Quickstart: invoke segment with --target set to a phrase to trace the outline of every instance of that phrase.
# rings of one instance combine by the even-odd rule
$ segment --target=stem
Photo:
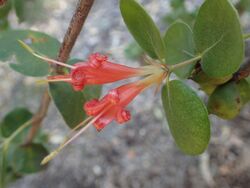
[[[250,39],[250,33],[246,33],[248,34],[244,34],[243,37],[245,40]]]
[[[30,144],[38,131],[40,127],[41,123],[46,116],[49,106],[51,99],[49,93],[48,88],[47,88],[43,95],[42,100],[41,100],[39,108],[36,114],[33,116],[32,121],[32,126],[27,137],[26,142],[25,140],[25,145],[26,145]]]
[[[47,82],[69,82],[73,80],[71,79],[54,79],[56,80],[51,79],[47,79],[47,80],[44,81]]]
[[[35,53],[33,55],[40,59],[41,59],[50,63],[54,63],[54,64],[58,65],[72,69],[76,68],[75,67],[71,65],[66,64],[52,59],[48,58],[44,56],[39,55]]]
[[[168,100],[168,104],[170,111],[172,109],[170,101],[170,74],[168,74],[166,78],[166,82],[167,92]]]
[[[58,57],[58,61],[62,62],[66,62],[68,60],[69,56],[77,38],[81,31],[87,17],[94,3],[94,0],[79,0],[74,14],[72,18],[67,31],[64,38],[63,42],[59,51]]]
[[[249,75],[250,77],[250,58],[248,58],[241,67],[233,76],[232,80],[237,81],[241,80],[248,77]]]
[[[57,61],[65,63],[68,60],[69,56],[77,38],[81,31],[87,17],[92,6],[94,2],[94,0],[79,0],[74,14],[72,18],[67,31],[64,37],[64,39],[61,45],[58,56]],[[32,127],[28,137],[26,141],[26,145],[27,144],[31,143],[36,134],[39,129],[42,122],[47,113],[49,106],[51,100],[49,94],[48,89],[45,90],[47,91],[45,91],[38,110],[36,114],[33,116],[32,121]],[[59,75],[62,71],[62,70],[60,66],[56,66],[55,70]]]
[[[171,72],[173,72],[175,70],[183,67],[196,62],[202,58],[202,55],[199,55],[193,58],[182,62],[174,65],[169,66],[170,73]]]

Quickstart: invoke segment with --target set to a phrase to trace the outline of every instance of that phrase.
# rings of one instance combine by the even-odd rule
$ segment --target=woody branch
[[[79,0],[75,11],[73,16],[71,20],[63,41],[60,48],[57,59],[58,61],[66,63],[70,55],[71,51],[74,46],[75,42],[81,31],[87,17],[93,5],[94,1],[95,0]],[[47,87],[46,89],[41,100],[40,105],[37,112],[34,115],[31,122],[32,126],[28,136],[26,140],[25,144],[30,144],[35,136],[40,127],[43,120],[46,116],[49,106],[51,100],[48,89]],[[53,68],[55,73],[59,73],[58,74],[62,72],[60,66],[57,66]]]

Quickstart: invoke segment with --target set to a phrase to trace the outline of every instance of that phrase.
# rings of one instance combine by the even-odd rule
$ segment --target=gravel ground
[[[106,188],[139,188],[143,187],[148,188],[187,188],[216,187],[229,188],[233,187],[242,188],[249,187],[250,181],[250,161],[248,157],[250,153],[250,128],[249,124],[250,110],[249,106],[245,108],[240,117],[231,122],[223,121],[211,116],[213,122],[211,143],[206,153],[199,157],[190,157],[183,154],[177,149],[171,137],[164,118],[159,95],[154,96],[154,90],[148,90],[138,97],[130,106],[133,113],[132,121],[124,126],[111,125],[98,134],[94,129],[90,129],[62,152],[49,166],[46,170],[40,173],[27,176],[10,185],[11,188],[91,188],[99,187]],[[106,0],[104,4],[102,0],[97,0],[71,55],[84,59],[89,53],[98,51],[112,54],[113,61],[137,67],[138,62],[132,62],[125,59],[123,49],[132,39],[121,19],[117,0]],[[0,108],[0,118],[11,109],[16,106],[27,106],[34,112],[37,108],[43,86],[36,86],[34,78],[27,78],[9,69],[7,65],[1,65],[0,74],[1,83]],[[48,21],[31,25],[25,24],[17,25],[16,17],[12,16],[14,27],[23,28],[29,28],[48,33],[62,40],[77,1],[78,0],[55,0],[48,9]],[[44,128],[50,135],[51,147],[55,148],[63,139],[69,130],[52,103],[47,117],[44,122]],[[169,11],[168,1],[164,0],[153,1],[143,0],[144,4],[156,20],[160,23],[159,18]],[[104,92],[113,87],[113,84],[104,86]],[[146,101],[147,97],[151,99]]]

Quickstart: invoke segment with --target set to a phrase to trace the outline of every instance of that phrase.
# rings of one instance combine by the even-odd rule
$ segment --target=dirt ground
[[[76,141],[68,147],[50,164],[46,170],[40,173],[27,176],[13,183],[9,188],[133,188],[204,188],[209,187],[232,188],[248,188],[250,184],[250,106],[245,107],[240,116],[232,121],[223,121],[211,115],[212,127],[212,136],[208,150],[202,155],[198,157],[187,156],[180,152],[174,143],[167,126],[163,112],[159,95],[154,96],[154,90],[148,90],[136,99],[130,107],[132,111],[132,120],[124,126],[111,125],[99,134],[93,128],[87,131]],[[97,0],[73,51],[72,55],[81,58],[86,58],[87,54],[98,51],[112,54],[113,61],[132,66],[137,66],[138,62],[129,61],[125,59],[123,49],[132,39],[122,21],[117,0]],[[36,111],[44,86],[37,86],[34,78],[26,78],[12,71],[5,65],[1,65],[0,74],[1,83],[0,108],[0,118],[17,104],[21,106],[28,106],[31,110]],[[17,25],[13,16],[13,26],[20,28],[29,28],[49,33],[61,40],[66,30],[77,0],[56,0],[48,13],[49,20],[31,25],[25,24]],[[52,103],[43,127],[50,135],[51,148],[55,148],[63,139],[69,130]],[[161,24],[160,18],[169,10],[167,0],[154,1],[144,0],[144,4],[156,20]],[[115,85],[106,85],[103,90],[104,92]]]

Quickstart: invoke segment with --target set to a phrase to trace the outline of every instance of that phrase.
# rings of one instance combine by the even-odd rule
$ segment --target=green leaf
[[[248,0],[240,0],[236,5],[237,10],[238,8],[239,13],[244,13],[244,11],[250,11],[250,1]]]
[[[192,79],[199,84],[201,89],[209,95],[211,95],[218,85],[221,85],[227,82],[228,81],[232,78],[232,75],[227,76],[223,77],[213,78],[215,77],[210,77],[204,73],[204,71],[200,70],[202,71],[195,73],[196,74],[192,75]]]
[[[164,39],[166,50],[165,54],[165,58],[166,64],[167,64],[171,65],[180,63],[184,61],[192,58],[195,54],[195,47],[193,39],[193,34],[191,29],[188,25],[181,21],[176,22],[170,26],[165,35]],[[182,78],[186,78],[189,77],[196,63],[192,63],[194,64],[191,64],[181,68],[174,71],[178,76]]]
[[[238,115],[243,104],[243,102],[240,96],[240,92],[235,82],[230,82],[216,88],[216,89],[209,98],[208,103],[208,108],[209,112],[218,116],[224,119],[232,119],[236,117]]]
[[[12,62],[9,66],[16,71],[28,76],[44,76],[48,74],[49,70],[49,65],[45,62],[35,57],[31,54],[25,49],[20,46],[17,40],[22,40],[27,44],[33,49],[51,58],[55,58],[57,54],[60,44],[57,39],[53,38],[50,36],[43,33],[29,30],[11,30],[0,33],[0,61],[12,60]],[[12,57],[15,56],[15,61],[13,62]]]
[[[168,82],[169,85],[164,87],[162,93],[162,97],[163,105],[167,118],[170,130],[174,138],[176,143],[183,152],[187,154],[193,155],[197,155],[202,153],[206,149],[209,142],[210,134],[210,123],[208,118],[208,114],[205,106],[196,93],[187,86],[180,81],[175,80]]]
[[[16,149],[13,155],[13,158],[11,162],[11,165],[15,172],[22,174],[26,174],[33,173],[37,172],[43,169],[44,169],[45,166],[40,165],[42,159],[48,155],[48,151],[47,150],[43,145],[39,144],[31,144],[31,145],[23,147],[20,147]]]
[[[27,22],[32,23],[38,20],[42,20],[47,17],[48,17],[48,14],[46,14],[46,10],[44,5],[47,4],[48,7],[50,2],[46,0],[45,1],[37,0],[28,1],[20,0],[12,0],[15,11],[19,21],[20,22],[26,21]]]
[[[73,90],[70,84],[66,83],[52,83],[48,86],[50,86],[50,93],[57,108],[65,121],[70,128],[74,128],[76,126],[86,118],[86,115],[83,109],[83,106],[85,102],[93,98],[98,98],[100,94],[100,87],[92,87],[94,86],[89,87],[85,87],[84,91],[80,92],[77,92]]]
[[[1,32],[8,29],[9,27],[9,23],[7,18],[3,18],[2,20],[0,17],[0,32]]]
[[[237,83],[237,87],[240,93],[240,96],[243,104],[245,104],[249,102],[250,100],[250,83],[246,82],[248,81],[244,79],[242,80],[241,80]]]
[[[212,77],[222,77],[230,75],[237,71],[239,67],[243,60],[244,54],[244,41],[242,35],[241,27],[237,12],[231,3],[227,0],[206,0],[200,9],[195,23],[194,30],[194,37],[195,43],[197,48],[200,53],[204,53],[202,59],[202,68],[206,74]]]
[[[0,6],[0,19],[7,18],[8,15],[11,9],[11,1],[7,1],[3,6]]]
[[[4,118],[0,125],[2,135],[4,136],[2,137],[8,137],[17,129],[26,122],[32,118],[32,113],[28,110],[25,108],[17,108],[7,114]]]
[[[123,19],[128,28],[130,32],[138,43],[148,54],[150,56],[153,58],[163,59],[165,57],[164,54],[164,44],[160,34],[159,30],[152,19],[147,13],[141,5],[139,4],[134,0],[120,0],[120,8]]]

